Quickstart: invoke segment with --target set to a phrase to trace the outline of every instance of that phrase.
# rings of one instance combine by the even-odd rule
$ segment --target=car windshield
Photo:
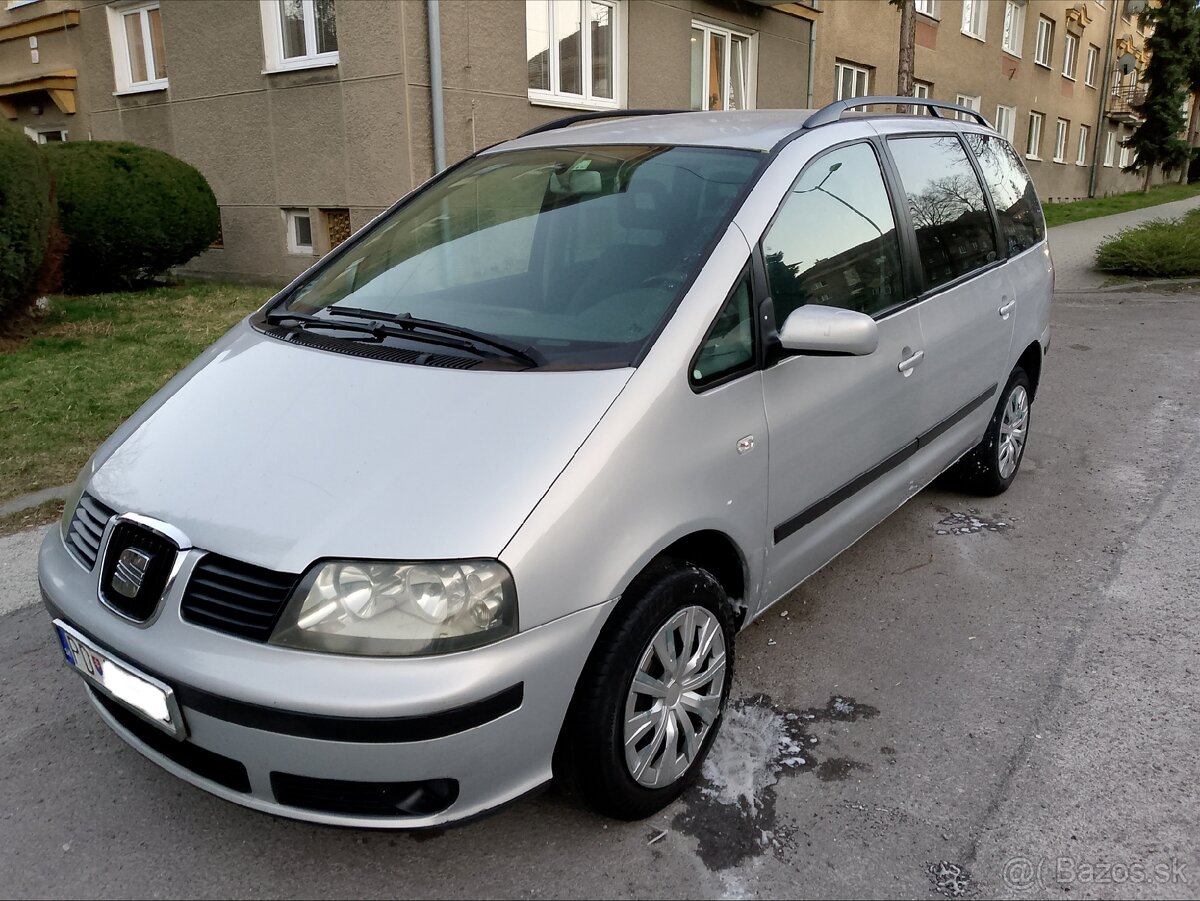
[[[541,363],[589,367],[629,365],[655,333],[733,212],[732,206],[764,157],[756,152],[712,148],[645,146],[602,146],[519,150],[486,155],[467,162],[373,226],[371,233],[290,295],[287,311],[333,319],[407,316],[469,330],[529,351]],[[419,340],[420,327],[407,333]]]

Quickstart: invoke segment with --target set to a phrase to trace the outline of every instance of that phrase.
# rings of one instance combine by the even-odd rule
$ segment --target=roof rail
[[[991,124],[980,112],[957,104],[923,98],[892,96],[864,96],[832,102],[816,112],[804,122],[804,129],[820,127],[840,120],[842,113],[849,109],[878,105],[900,105],[926,107],[934,117],[945,118],[940,110],[947,110],[972,116],[983,126],[990,128]]]
[[[535,127],[517,136],[521,138],[563,128],[583,122],[613,118],[676,114],[689,111],[676,109],[616,109],[602,111],[582,113],[554,120]]]

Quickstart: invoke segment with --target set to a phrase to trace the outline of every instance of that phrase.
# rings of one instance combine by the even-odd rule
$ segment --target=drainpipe
[[[1117,2],[1108,5],[1110,16],[1110,27],[1104,62],[1104,68],[1099,101],[1097,127],[1093,150],[1093,160],[1090,172],[1088,197],[1095,197],[1102,142],[1105,135],[1105,109],[1111,87],[1110,81],[1112,76],[1112,59],[1118,15]]]
[[[439,0],[427,0],[428,40],[430,71],[433,151],[435,173],[440,172],[446,168],[445,150],[440,21]]]
[[[806,109],[814,109],[814,87],[816,43],[816,21],[810,21],[809,59],[808,62],[808,79]]]

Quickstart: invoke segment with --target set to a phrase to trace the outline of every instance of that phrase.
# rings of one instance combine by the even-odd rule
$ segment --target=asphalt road
[[[424,836],[339,830],[280,820],[219,801],[167,775],[111,735],[84,701],[82,684],[61,664],[44,612],[34,604],[0,615],[0,894],[21,896],[232,896],[659,897],[934,896],[937,873],[942,892],[1015,897],[1191,897],[1200,891],[1200,710],[1196,689],[1200,639],[1200,297],[1064,293],[1055,299],[1053,336],[1022,474],[1007,495],[986,501],[928,489],[741,635],[734,705],[704,786],[649,821],[620,825],[582,813],[553,791],[470,826]]]

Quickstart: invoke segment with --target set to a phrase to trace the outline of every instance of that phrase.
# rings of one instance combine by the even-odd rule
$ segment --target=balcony
[[[1130,125],[1135,125],[1143,121],[1139,110],[1146,98],[1146,91],[1139,87],[1126,87],[1110,93],[1106,105],[1106,116],[1114,121]]]

